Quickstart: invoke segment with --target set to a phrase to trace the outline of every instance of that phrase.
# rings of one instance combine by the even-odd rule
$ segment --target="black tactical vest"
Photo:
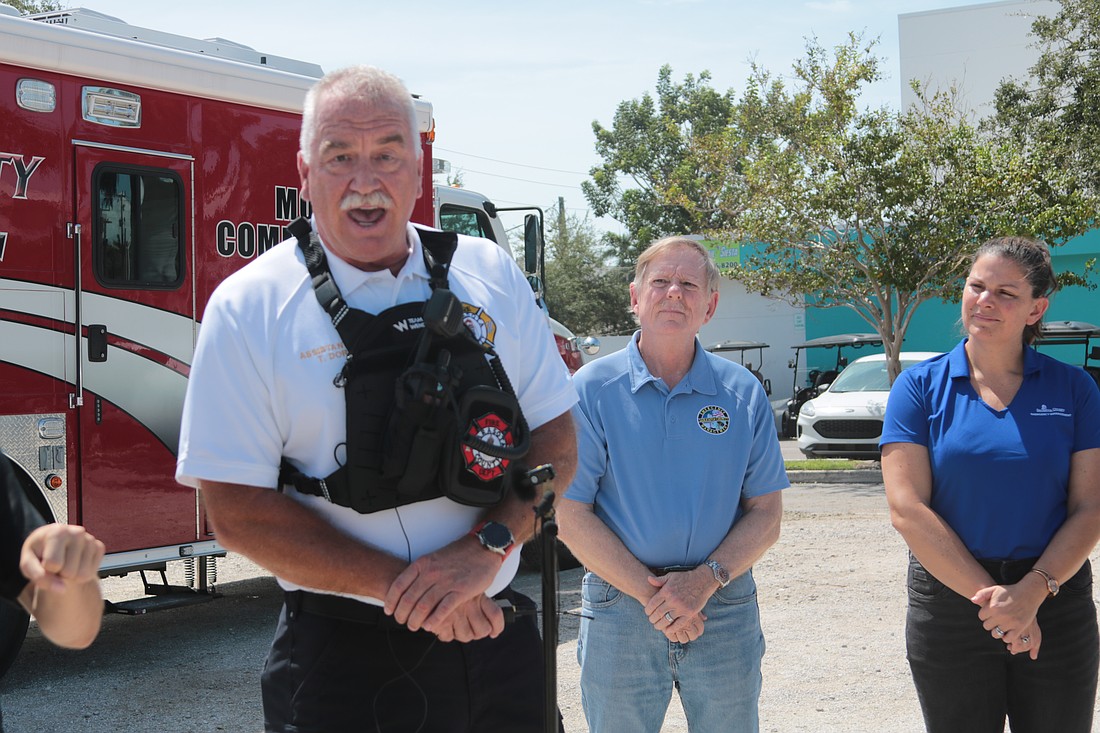
[[[347,360],[335,383],[345,391],[347,438],[345,464],[323,480],[306,476],[283,460],[280,483],[293,485],[300,492],[320,496],[364,514],[445,496],[468,506],[490,506],[499,503],[524,471],[518,462],[526,455],[530,440],[528,428],[506,373],[491,345],[480,343],[464,324],[462,303],[448,288],[447,273],[457,242],[456,233],[419,230],[432,291],[429,301],[400,304],[375,315],[348,307],[330,273],[324,251],[306,219],[298,219],[288,227],[302,249],[318,301],[331,318],[348,352]]]

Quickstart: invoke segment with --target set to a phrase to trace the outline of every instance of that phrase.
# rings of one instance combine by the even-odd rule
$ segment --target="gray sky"
[[[326,70],[357,63],[375,64],[401,76],[411,91],[433,102],[437,126],[435,154],[463,172],[464,184],[503,205],[532,204],[550,208],[562,195],[570,212],[584,215],[589,208],[579,187],[590,168],[600,162],[593,148],[592,120],[610,126],[617,104],[653,91],[659,67],[671,63],[675,80],[709,69],[716,89],[743,88],[752,58],[774,73],[786,73],[803,51],[806,37],[816,36],[827,48],[843,42],[850,30],[879,38],[886,77],[864,95],[867,105],[899,105],[897,15],[977,3],[973,0],[584,0],[490,2],[486,0],[352,3],[327,0],[293,3],[278,0],[191,0],[185,3],[153,3],[146,0],[87,0],[87,7],[136,25],[198,38],[221,37],[270,53],[318,63]],[[614,221],[600,220],[600,229],[619,230]]]

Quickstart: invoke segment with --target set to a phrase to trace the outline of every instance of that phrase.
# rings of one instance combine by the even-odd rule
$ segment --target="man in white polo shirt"
[[[578,470],[559,511],[560,536],[588,570],[581,585],[583,614],[578,642],[583,707],[592,733],[659,733],[674,686],[678,690],[690,731],[751,733],[757,730],[763,641],[751,565],[778,539],[782,507],[780,490],[788,485],[769,402],[760,383],[746,368],[705,351],[695,335],[717,309],[720,275],[707,250],[694,240],[674,237],[655,242],[639,258],[629,292],[641,328],[624,350],[588,364],[577,372]]]
[[[205,311],[185,405],[177,479],[200,489],[218,539],[226,548],[245,554],[275,574],[288,594],[262,680],[267,731],[289,732],[542,730],[542,678],[539,634],[532,616],[505,626],[499,601],[529,603],[507,588],[519,561],[518,545],[533,533],[532,500],[510,493],[492,505],[468,505],[420,485],[450,469],[478,493],[515,461],[485,445],[508,445],[524,426],[505,390],[490,390],[492,407],[473,414],[470,430],[486,441],[456,448],[457,468],[422,449],[419,439],[433,436],[434,422],[423,420],[409,456],[380,488],[354,478],[361,456],[386,451],[397,430],[384,423],[376,440],[348,435],[356,374],[352,358],[363,345],[346,343],[345,320],[403,312],[383,332],[416,331],[426,300],[441,292],[456,296],[440,322],[468,321],[447,344],[476,331],[482,348],[496,351],[531,431],[526,466],[552,463],[564,487],[574,472],[575,440],[570,408],[576,399],[544,318],[522,273],[502,248],[488,241],[460,236],[449,267],[428,274],[437,250],[422,243],[439,236],[408,222],[420,190],[421,152],[411,96],[398,79],[377,69],[360,67],[330,73],[307,96],[298,164],[303,196],[313,205],[315,233],[278,245],[219,285]],[[403,388],[448,370],[445,358],[401,375]],[[368,385],[364,408],[394,400],[395,381]],[[321,306],[324,281],[348,306],[331,313]],[[407,402],[413,412],[436,399],[426,393]],[[460,400],[437,415],[442,426],[464,403]],[[449,377],[440,377],[439,392],[448,392]],[[385,334],[364,337],[368,347]]]

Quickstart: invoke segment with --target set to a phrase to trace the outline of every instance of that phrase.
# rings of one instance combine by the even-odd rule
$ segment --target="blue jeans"
[[[761,687],[761,662],[765,647],[759,619],[755,584],[749,571],[712,595],[703,611],[707,618],[703,635],[686,645],[670,641],[652,626],[639,603],[592,573],[585,574],[582,584],[582,618],[578,640],[582,702],[591,733],[659,733],[675,686],[679,693],[690,731],[702,732],[755,733],[759,730],[758,703]]]
[[[976,605],[947,588],[912,557],[908,571],[909,603],[906,631],[908,657],[928,733],[1003,733],[1007,716],[1013,733],[1090,733],[1097,686],[1098,663],[1100,658],[1096,609],[1093,599],[1091,566],[1087,561],[1074,577],[1063,584],[1058,595],[1043,602],[1036,617],[1043,635],[1038,659],[1032,660],[1027,653],[1012,656],[1003,643],[983,628]],[[982,563],[999,584],[1017,583],[1032,565],[1027,561],[1004,563]]]

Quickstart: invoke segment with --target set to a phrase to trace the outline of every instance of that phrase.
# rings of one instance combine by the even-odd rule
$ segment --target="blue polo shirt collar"
[[[714,373],[699,339],[697,337],[694,342],[695,353],[692,365],[688,372],[672,391],[673,394],[684,392],[697,392],[703,394],[718,394]],[[663,391],[669,391],[664,382],[650,373],[640,353],[638,342],[641,332],[636,330],[627,347],[627,356],[631,393],[635,394],[650,381]]]
[[[949,375],[952,379],[963,378],[969,379],[971,375],[968,360],[964,348],[968,339],[964,339],[948,354]],[[1029,346],[1025,346],[1024,353],[1024,363],[1023,372],[1025,376],[1035,373],[1040,370],[1040,362],[1037,350]]]

